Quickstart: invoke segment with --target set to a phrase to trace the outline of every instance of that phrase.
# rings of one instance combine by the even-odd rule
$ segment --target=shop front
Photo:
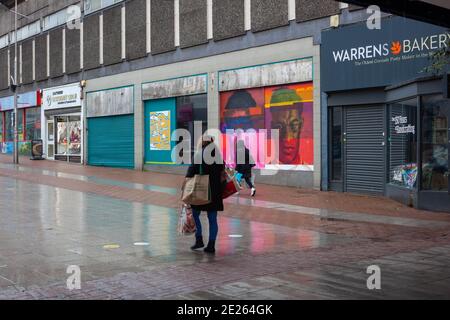
[[[43,129],[44,145],[45,155],[47,159],[77,163],[83,163],[83,123],[81,91],[79,84],[74,84],[61,87],[48,89],[43,91],[43,100],[42,121],[45,125]]]
[[[223,71],[219,72],[220,110],[220,128],[222,135],[223,154],[228,164],[234,164],[236,160],[235,152],[237,140],[242,140],[251,153],[256,165],[259,182],[276,182],[296,186],[311,187],[313,183],[314,161],[314,100],[313,67],[312,57],[296,60],[281,62]],[[278,132],[278,136],[274,136],[272,130]],[[276,141],[278,145],[278,151],[274,147]]]
[[[87,164],[97,166],[135,168],[134,109],[134,86],[123,87],[91,92],[87,92],[86,96],[87,138]]]
[[[448,49],[450,33],[443,28],[399,17],[389,17],[382,20],[382,30],[368,30],[365,23],[324,31],[322,35],[321,59],[323,72],[321,76],[323,96],[322,113],[327,125],[322,128],[322,135],[329,138],[322,148],[322,154],[326,160],[323,164],[322,189],[329,190],[380,195],[384,195],[411,206],[423,209],[450,212],[449,173],[450,113],[450,102],[448,92],[448,66],[431,71],[433,53]]]
[[[29,156],[31,153],[31,141],[41,138],[41,91],[31,91],[33,92],[22,93],[18,95],[18,128],[19,154]],[[12,154],[14,149],[14,96],[8,96],[10,97],[0,98],[0,153],[8,154]]]
[[[172,158],[172,151],[179,141],[172,139],[173,134],[176,129],[183,129],[189,134],[184,142],[190,144],[192,151],[194,146],[195,126],[197,122],[200,135],[208,129],[208,123],[207,74],[146,83],[142,85],[142,95],[144,102],[144,163],[147,168],[157,168],[157,166],[163,166],[176,164]]]

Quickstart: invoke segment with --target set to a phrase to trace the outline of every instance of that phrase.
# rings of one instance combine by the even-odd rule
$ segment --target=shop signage
[[[38,106],[41,104],[40,93],[40,91],[31,91],[33,92],[22,93],[18,95],[18,108],[26,108]],[[14,96],[8,96],[10,97],[0,98],[0,109],[1,111],[12,110],[14,109]]]
[[[44,90],[43,95],[43,106],[45,110],[51,109],[55,109],[73,107],[81,106],[81,90],[79,85],[71,85],[73,86],[68,86],[50,89],[48,90]]]
[[[392,123],[393,121],[395,126],[394,129],[396,134],[407,134],[412,133],[410,134],[415,134],[415,126],[408,124],[408,118],[404,116],[396,116],[392,118]]]
[[[134,86],[126,87],[93,92],[89,92],[86,94],[87,106],[87,117],[96,117],[118,115],[130,114],[134,112]]]
[[[392,85],[399,82],[426,75],[425,68],[431,64],[431,56],[437,51],[448,47],[450,40],[450,31],[441,27],[400,17],[392,16],[382,20],[382,28],[378,30],[369,30],[364,22],[322,32],[321,60],[322,80],[322,91],[331,91]]]
[[[252,88],[261,87],[280,85],[288,83],[299,83],[313,80],[313,63],[312,58],[305,58],[305,59],[254,66],[219,72],[219,91],[227,91]]]
[[[144,83],[142,86],[142,100],[146,100],[167,98],[174,97],[183,96],[206,93],[207,91],[207,76],[204,74],[200,75],[190,76],[173,79],[152,82],[148,83]]]

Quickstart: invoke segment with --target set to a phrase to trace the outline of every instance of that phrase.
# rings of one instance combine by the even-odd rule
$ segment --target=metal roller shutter
[[[345,188],[347,192],[378,194],[384,193],[385,183],[385,163],[384,106],[375,106],[373,107],[348,107],[345,111],[345,128],[346,132],[345,137],[345,159],[346,163],[345,168]]]
[[[134,168],[134,115],[124,115],[118,116],[91,118],[88,119],[88,164],[96,166],[118,167],[127,168]]]

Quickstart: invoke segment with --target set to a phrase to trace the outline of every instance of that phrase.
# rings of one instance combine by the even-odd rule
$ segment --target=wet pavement
[[[246,190],[226,201],[226,211],[219,215],[219,235],[215,257],[188,250],[193,241],[192,236],[177,235],[179,208],[179,187],[183,177],[166,174],[80,166],[46,161],[36,162],[25,161],[21,166],[11,165],[9,157],[0,156],[0,299],[398,299],[450,299],[450,214],[425,212],[406,207],[383,198],[366,197],[260,185],[256,199],[250,198]],[[368,290],[366,268],[375,264],[381,268],[381,290]],[[81,290],[69,290],[66,284],[69,265],[79,266],[81,271]],[[207,222],[202,214],[206,234]]]

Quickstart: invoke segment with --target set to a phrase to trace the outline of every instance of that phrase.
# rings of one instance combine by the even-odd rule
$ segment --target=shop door
[[[385,113],[384,106],[359,106],[357,107],[346,107],[344,115],[345,122],[344,129],[344,153],[345,157],[344,174],[344,190],[348,192],[370,194],[383,194],[385,187]]]
[[[134,168],[134,115],[124,115],[118,116],[91,118],[88,119],[88,164],[96,166],[118,167],[127,168]]]
[[[171,98],[167,99],[151,100],[145,103],[145,146],[144,150],[145,154],[145,164],[173,164],[171,154],[172,149],[175,145],[175,142],[171,141],[171,135],[176,129],[176,98]]]
[[[54,159],[54,132],[55,134],[54,125],[54,121],[52,120],[48,120],[47,123],[47,158],[50,159]]]

